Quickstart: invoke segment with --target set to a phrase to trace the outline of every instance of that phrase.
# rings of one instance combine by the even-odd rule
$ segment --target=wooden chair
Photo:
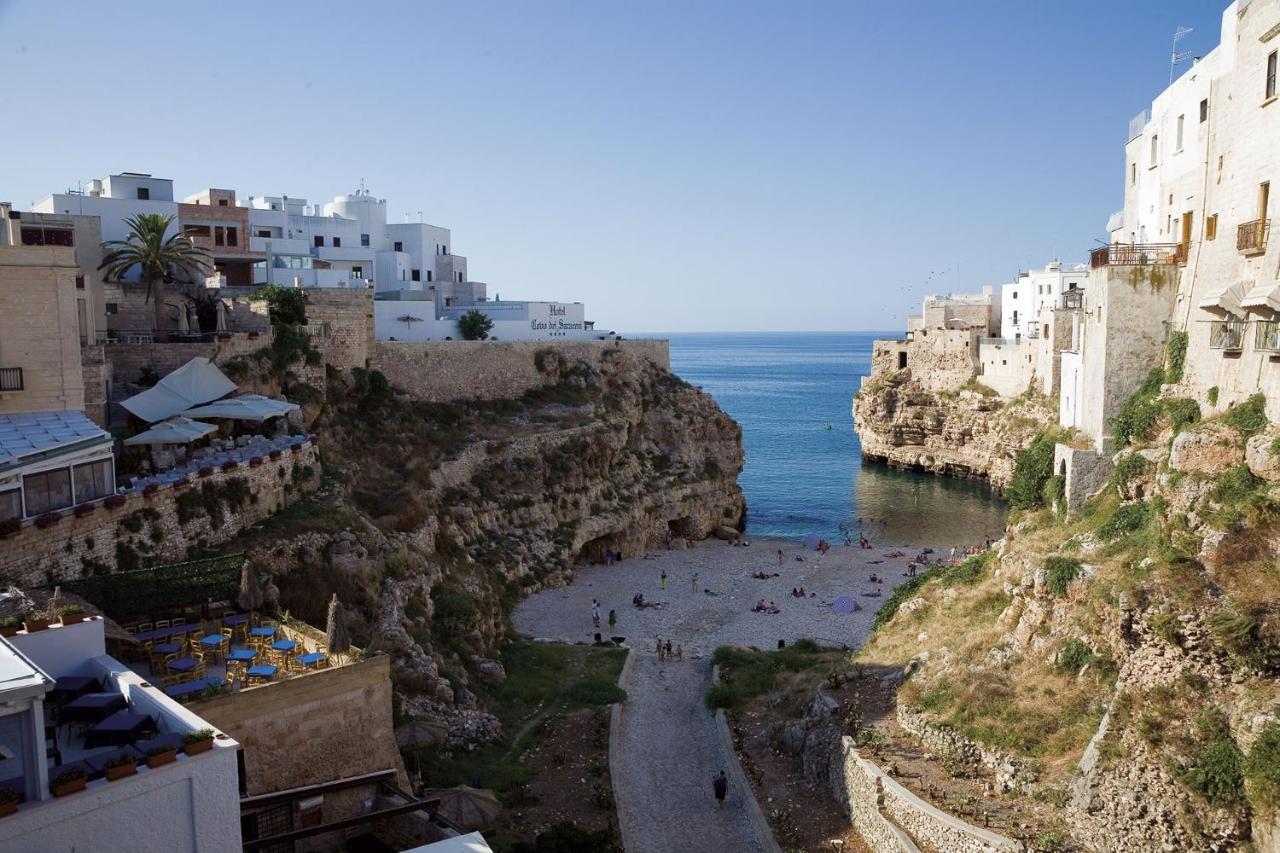
[[[156,620],[154,624],[154,628],[157,629],[167,628],[170,627],[170,620],[164,619],[166,620]]]
[[[186,625],[186,617],[175,617],[170,622],[171,626]]]
[[[138,623],[137,630],[138,633],[154,630],[154,623],[149,622]]]

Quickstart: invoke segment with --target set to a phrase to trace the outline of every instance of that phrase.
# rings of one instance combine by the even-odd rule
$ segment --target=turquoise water
[[[859,443],[853,428],[851,404],[861,377],[869,372],[873,338],[891,336],[883,333],[670,333],[672,369],[685,379],[709,392],[742,427],[747,462],[740,480],[748,506],[748,532],[754,536],[801,537],[813,532],[838,543],[842,525],[856,534],[860,524],[875,544],[973,544],[1003,531],[1007,508],[981,484],[892,469],[882,465],[861,462]]]

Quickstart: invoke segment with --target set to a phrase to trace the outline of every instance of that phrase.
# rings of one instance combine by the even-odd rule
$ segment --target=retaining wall
[[[533,389],[555,384],[560,378],[545,356],[539,359],[538,352],[554,353],[568,366],[580,360],[599,368],[606,358],[618,358],[613,353],[622,353],[623,357],[646,360],[669,370],[669,342],[665,340],[629,340],[623,341],[539,342],[493,341],[404,342],[378,341],[372,344],[369,366],[382,372],[392,385],[415,399],[437,402],[460,400],[488,400],[516,398]],[[543,362],[544,371],[538,369],[538,360]]]
[[[151,494],[132,492],[62,511],[58,519],[42,529],[32,518],[25,521],[18,532],[0,539],[0,583],[28,587],[45,587],[89,574],[117,571],[121,555],[150,564],[184,560],[191,545],[214,545],[227,541],[243,528],[265,519],[286,506],[296,495],[314,490],[320,480],[315,444],[307,442],[297,452],[283,451],[276,460],[264,455],[260,464],[241,463],[231,470],[214,469],[208,476],[193,478],[188,486],[160,486]],[[178,498],[185,491],[195,491],[207,486],[219,488],[239,478],[248,486],[248,499],[236,510],[223,503],[223,519],[217,527],[204,511],[182,523],[178,515]],[[310,476],[304,476],[304,468],[310,468]]]

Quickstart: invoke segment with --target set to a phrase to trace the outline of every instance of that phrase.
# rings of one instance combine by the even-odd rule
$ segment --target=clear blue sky
[[[600,326],[625,330],[899,329],[924,293],[997,284],[1030,265],[1082,258],[1121,201],[1126,123],[1166,85],[1171,34],[1178,23],[1197,28],[1183,45],[1202,54],[1216,44],[1223,2],[861,2],[815,3],[682,2],[124,3],[0,0],[0,112],[5,130],[0,167],[0,198],[23,208],[51,192],[121,169],[172,177],[179,197],[209,186],[325,201],[365,183],[388,202],[392,222],[422,209],[426,221],[450,227],[473,276],[504,297],[583,301]]]

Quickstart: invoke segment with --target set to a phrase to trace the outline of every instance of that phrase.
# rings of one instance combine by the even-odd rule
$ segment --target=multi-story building
[[[1269,417],[1280,416],[1280,291],[1275,248],[1269,238],[1275,204],[1270,186],[1280,171],[1280,112],[1277,64],[1280,53],[1280,0],[1237,0],[1222,13],[1221,43],[1183,74],[1131,123],[1125,154],[1124,211],[1111,219],[1113,246],[1094,255],[1127,255],[1175,265],[1171,310],[1163,319],[1189,337],[1186,367],[1178,392],[1195,398],[1207,409],[1227,407],[1261,390],[1267,396]],[[1208,399],[1210,388],[1217,388],[1215,404]]]
[[[1000,337],[1010,339],[1041,337],[1045,330],[1041,315],[1044,310],[1052,311],[1063,306],[1064,297],[1072,291],[1082,290],[1087,284],[1088,270],[1085,264],[1065,265],[1056,259],[1041,269],[1020,273],[1015,281],[1001,286]]]
[[[984,286],[980,293],[937,295],[928,295],[923,298],[921,314],[908,316],[908,333],[920,329],[979,329],[985,334],[991,334],[1001,327],[1001,304],[992,286]]]

